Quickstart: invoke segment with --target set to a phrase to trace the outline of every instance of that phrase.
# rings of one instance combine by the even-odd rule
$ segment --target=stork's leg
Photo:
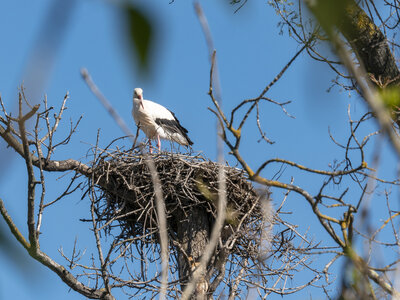
[[[159,152],[161,152],[161,143],[159,135],[157,135],[158,140],[157,144]]]
[[[152,153],[152,146],[150,138],[148,141],[149,143],[149,152]]]

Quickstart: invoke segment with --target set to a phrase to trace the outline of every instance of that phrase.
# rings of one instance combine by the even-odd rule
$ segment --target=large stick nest
[[[142,155],[138,150],[128,151],[104,152],[99,158],[94,167],[94,183],[102,192],[98,199],[97,214],[99,219],[103,221],[108,229],[115,225],[121,228],[120,239],[140,238],[144,242],[158,242],[158,231],[159,227],[157,219],[154,188],[150,172],[145,160],[146,156]],[[217,215],[218,197],[218,173],[220,168],[219,164],[205,159],[201,156],[194,156],[172,153],[148,155],[146,159],[153,159],[162,186],[162,190],[167,212],[168,231],[172,234],[177,234],[177,228],[194,209],[201,209],[209,215],[210,229]],[[243,170],[223,165],[226,174],[227,212],[226,224],[222,236],[224,240],[235,234],[236,241],[235,252],[241,252],[241,246],[245,247],[248,254],[249,245],[254,242],[254,236],[260,233],[261,225],[253,227],[263,219],[259,203],[260,197],[246,177]]]

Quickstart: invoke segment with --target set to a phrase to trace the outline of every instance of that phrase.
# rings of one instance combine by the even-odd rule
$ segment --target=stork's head
[[[140,88],[135,88],[134,91],[134,99],[139,99],[140,103],[140,104],[144,110],[143,101],[142,103],[143,97],[143,90]]]
[[[136,98],[142,100],[143,100],[143,90],[140,88],[135,88],[134,91],[134,98]]]

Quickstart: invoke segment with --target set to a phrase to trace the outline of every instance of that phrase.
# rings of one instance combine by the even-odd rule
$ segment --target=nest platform
[[[105,152],[99,156],[93,168],[95,176],[90,180],[100,192],[97,201],[96,215],[105,224],[104,228],[109,230],[117,226],[121,229],[119,239],[126,239],[139,238],[144,242],[158,242],[158,227],[154,188],[150,172],[145,159],[151,159],[154,163],[161,183],[166,209],[168,228],[169,233],[173,235],[177,233],[178,227],[192,211],[200,209],[207,213],[211,229],[217,213],[218,199],[218,180],[219,164],[208,160],[199,155],[168,153],[142,155],[138,150],[125,151]],[[260,197],[253,186],[248,180],[243,170],[225,165],[227,202],[227,217],[222,237],[225,241],[234,233],[238,252],[242,244],[247,249],[254,241],[254,236],[258,234],[261,229],[262,214],[260,206]]]

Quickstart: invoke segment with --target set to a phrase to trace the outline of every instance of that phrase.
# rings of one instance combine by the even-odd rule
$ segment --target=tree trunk
[[[385,84],[395,83],[396,84],[400,83],[400,72],[385,36],[364,11],[354,0],[318,0],[314,1],[306,0],[307,5],[316,17],[321,25],[328,34],[336,28],[346,39],[350,44],[354,52],[367,71],[377,80],[381,80]]]
[[[357,56],[359,63],[363,65],[371,79],[371,83],[380,88],[393,85],[399,86],[400,82],[400,71],[398,67],[394,56],[390,49],[385,35],[375,24],[360,6],[353,0],[304,0],[328,35],[336,29],[342,34],[351,46],[352,50]],[[399,110],[398,103],[394,104],[386,103],[393,112],[393,118],[400,128]]]
[[[186,216],[182,211],[179,219],[182,220],[177,229],[178,238],[182,248],[178,252],[179,275],[181,279],[181,289],[183,290],[188,282],[190,281],[192,273],[198,265],[201,257],[208,242],[209,241],[210,229],[209,217],[207,212],[204,208],[194,207],[190,210],[186,210]],[[208,281],[203,277],[197,283],[192,299],[201,300],[207,299]]]
[[[362,9],[359,5],[352,1],[348,1],[349,3],[345,8],[345,12],[343,20],[338,27],[341,32],[350,44],[360,60],[363,64],[367,72],[374,76],[375,80],[381,81],[384,85],[389,84],[399,84],[399,77],[400,73],[395,60],[385,36]]]

